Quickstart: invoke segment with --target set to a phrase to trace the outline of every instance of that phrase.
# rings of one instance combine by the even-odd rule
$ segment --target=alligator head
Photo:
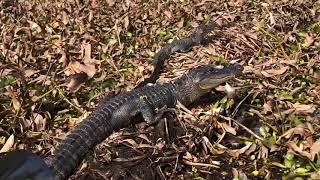
[[[185,75],[180,78],[174,83],[176,87],[177,91],[177,95],[178,99],[182,104],[187,105],[194,102],[202,96],[209,92],[214,88],[227,81],[234,78],[237,75],[241,74],[243,70],[243,66],[239,64],[233,64],[220,69],[215,68],[210,65],[201,66],[191,70]]]

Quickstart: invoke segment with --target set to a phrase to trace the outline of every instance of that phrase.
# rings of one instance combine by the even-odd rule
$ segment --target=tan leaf
[[[64,11],[62,13],[62,21],[64,25],[67,25],[69,22],[68,14]]]
[[[288,139],[292,137],[294,135],[301,135],[302,137],[305,136],[306,130],[306,128],[304,124],[299,124],[298,126],[290,129],[282,135],[281,134],[280,138],[284,137]]]
[[[92,63],[91,54],[92,50],[91,52],[91,44],[87,43],[84,43],[83,48],[84,52],[83,56],[83,60],[84,64],[90,64]]]
[[[235,128],[232,127],[225,123],[222,123],[222,125],[226,132],[228,132],[234,135],[236,135],[236,131]]]
[[[129,20],[129,16],[125,16],[124,21],[124,29],[127,30],[130,22]]]
[[[13,134],[11,135],[10,136],[7,140],[3,147],[1,148],[0,153],[7,152],[11,149],[10,148],[14,145],[14,135]]]
[[[264,110],[263,110],[266,114],[268,112],[272,112],[272,110],[271,103],[272,105],[271,101],[267,101],[266,104],[265,102],[263,106]]]
[[[69,77],[68,81],[67,82],[67,86],[70,91],[74,92],[78,91],[81,86],[88,78],[88,76],[84,73],[78,73],[80,74],[75,74]]]
[[[253,143],[249,143],[249,144],[245,146],[240,149],[229,150],[227,151],[230,156],[237,157],[241,154],[245,153],[251,146]]]
[[[267,148],[264,146],[263,145],[259,151],[258,158],[259,159],[260,159],[268,157],[268,152],[269,154],[268,148]]]
[[[313,113],[316,109],[315,105],[311,104],[308,105],[304,104],[297,103],[293,104],[293,106],[294,107],[296,112],[305,113]]]
[[[46,118],[45,118],[41,115],[37,113],[33,113],[34,122],[36,125],[36,129],[37,131],[41,131],[45,130],[46,120]]]
[[[301,148],[296,145],[293,141],[289,141],[288,144],[289,149],[294,152],[298,154],[311,160],[311,155],[310,153],[305,151]]]
[[[315,141],[313,145],[312,145],[310,149],[311,158],[312,162],[314,160],[316,155],[317,155],[319,159],[320,147],[320,140],[319,138],[316,142]]]
[[[227,95],[229,98],[233,98],[235,95],[235,89],[232,87],[227,83],[226,83],[225,87]]]
[[[63,64],[63,66],[64,68],[67,64],[67,57],[65,51],[61,50],[60,49],[61,57],[59,60],[59,62]]]
[[[173,18],[172,17],[172,13],[169,11],[164,11],[164,13],[168,18],[169,19]]]
[[[320,72],[314,72],[314,78],[318,80],[320,80]]]
[[[26,77],[30,77],[35,74],[39,72],[39,70],[27,69],[24,71],[24,76]]]
[[[311,36],[307,35],[305,38],[304,43],[301,45],[304,47],[308,47],[314,42],[314,38]]]
[[[30,26],[30,30],[31,28],[32,32],[39,33],[42,31],[41,27],[36,23],[32,21],[28,21],[28,22]]]
[[[21,104],[16,95],[11,89],[12,88],[7,87],[9,88],[5,88],[7,89],[7,92],[3,93],[6,95],[10,97],[11,98],[13,107],[15,111],[19,111],[21,107]]]
[[[271,69],[263,71],[261,71],[261,75],[262,74],[266,77],[270,77],[277,76],[283,74],[287,71],[289,67],[287,66],[282,66],[281,68],[277,69]]]

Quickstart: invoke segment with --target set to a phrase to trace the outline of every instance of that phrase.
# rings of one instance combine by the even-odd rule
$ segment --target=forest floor
[[[101,143],[91,152],[71,179],[270,179],[320,179],[320,83],[320,1],[236,1],[188,0],[157,1],[75,0],[28,0],[2,0],[0,6],[0,151],[5,152],[15,149],[28,149],[45,158],[49,156],[61,140],[82,120],[93,111],[103,96],[114,96],[131,90],[152,73],[152,57],[161,47],[175,39],[186,37],[199,25],[214,22],[220,27],[213,31],[214,38],[207,46],[194,47],[189,53],[177,53],[166,62],[159,82],[167,82],[182,75],[189,69],[203,64],[224,65],[236,62],[241,64],[245,67],[243,75],[229,83],[237,95],[230,99],[224,91],[225,87],[220,87],[205,98],[205,102],[185,109],[179,109],[173,124],[173,132],[167,140],[154,128],[141,124],[123,129]]]

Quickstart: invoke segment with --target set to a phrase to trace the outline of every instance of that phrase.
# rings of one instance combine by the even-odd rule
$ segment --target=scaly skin
[[[154,70],[150,77],[146,79],[141,83],[137,87],[141,87],[149,83],[155,83],[156,81],[159,77],[165,61],[167,59],[173,54],[177,52],[187,52],[191,50],[194,46],[196,46],[207,43],[208,39],[208,38],[207,34],[211,31],[213,30],[214,26],[213,24],[210,24],[206,25],[202,25],[196,28],[195,30],[190,37],[174,40],[173,42],[166,45],[159,51],[157,52],[153,58]]]
[[[117,96],[105,101],[93,112],[77,126],[75,130],[68,135],[65,140],[62,141],[60,145],[54,153],[53,159],[51,163],[51,167],[56,179],[66,179],[75,171],[89,150],[93,148],[115,131],[125,127],[132,123],[137,123],[135,120],[137,116],[142,116],[145,121],[150,124],[158,121],[167,108],[174,108],[178,101],[186,106],[198,99],[220,84],[225,82],[242,72],[243,68],[241,65],[233,65],[220,69],[215,69],[209,65],[196,68],[190,71],[185,75],[173,82],[160,85],[145,86],[134,90],[123,95]]]

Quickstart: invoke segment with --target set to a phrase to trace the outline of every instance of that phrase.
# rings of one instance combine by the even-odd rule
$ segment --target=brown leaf
[[[313,41],[314,43],[314,38],[311,36],[307,35],[305,38],[304,43],[301,45],[304,47],[310,47],[308,46],[312,45]]]
[[[264,110],[264,113],[272,112],[272,106],[271,108],[272,102],[270,101],[266,101],[268,102],[264,103],[263,108],[264,108],[263,112]]]
[[[314,78],[318,80],[320,80],[320,72],[314,72]]]
[[[240,149],[236,149],[230,150],[227,151],[230,156],[237,157],[242,154],[246,152],[251,146],[253,143],[249,143],[249,144],[245,146]]]
[[[318,159],[319,158],[320,148],[320,139],[319,139],[315,142],[314,143],[311,147],[310,150],[311,158],[312,162],[314,160],[316,155],[318,155]]]
[[[68,14],[64,11],[62,13],[62,21],[64,25],[67,25],[69,22]]]
[[[10,136],[7,140],[3,147],[1,148],[0,153],[7,152],[11,149],[10,148],[14,145],[14,135],[13,134],[11,135]]]
[[[33,113],[34,122],[36,125],[36,129],[37,131],[41,131],[45,130],[46,120],[46,118],[45,118],[41,115],[37,113]]]
[[[74,92],[78,91],[81,86],[88,78],[87,74],[83,73],[78,73],[80,74],[75,74],[69,77],[68,81],[67,86],[70,91]]]
[[[19,111],[21,107],[21,104],[16,95],[11,89],[12,88],[7,87],[9,88],[5,88],[7,89],[7,92],[3,93],[8,96],[12,99],[12,104],[15,111]]]
[[[236,131],[235,128],[232,127],[225,123],[222,123],[222,125],[226,132],[228,132],[232,134],[232,135],[236,135]]]
[[[299,124],[298,126],[290,129],[282,135],[281,134],[280,138],[284,137],[288,139],[292,137],[294,135],[299,135],[303,137],[304,137],[307,132],[306,132],[307,130],[304,124]]]
[[[26,77],[30,77],[35,74],[39,72],[40,72],[40,70],[26,69],[24,72],[24,76]]]
[[[261,75],[262,74],[266,77],[271,77],[280,75],[285,73],[289,68],[288,66],[283,66],[278,69],[271,69],[263,71],[261,71]]]
[[[232,87],[227,83],[226,83],[225,87],[227,95],[229,98],[233,98],[235,95],[235,89]]]
[[[288,144],[289,150],[290,150],[298,154],[311,160],[311,155],[310,153],[305,151],[301,148],[296,145],[293,141],[289,141]]]
[[[130,22],[129,20],[129,16],[125,16],[124,21],[124,29],[127,30]]]
[[[172,13],[169,11],[164,11],[164,13],[168,18],[169,19],[173,18],[172,17]]]
[[[296,112],[303,113],[312,113],[316,110],[316,106],[312,104],[307,105],[305,104],[295,103],[294,105],[293,103],[293,108],[294,108]]]

